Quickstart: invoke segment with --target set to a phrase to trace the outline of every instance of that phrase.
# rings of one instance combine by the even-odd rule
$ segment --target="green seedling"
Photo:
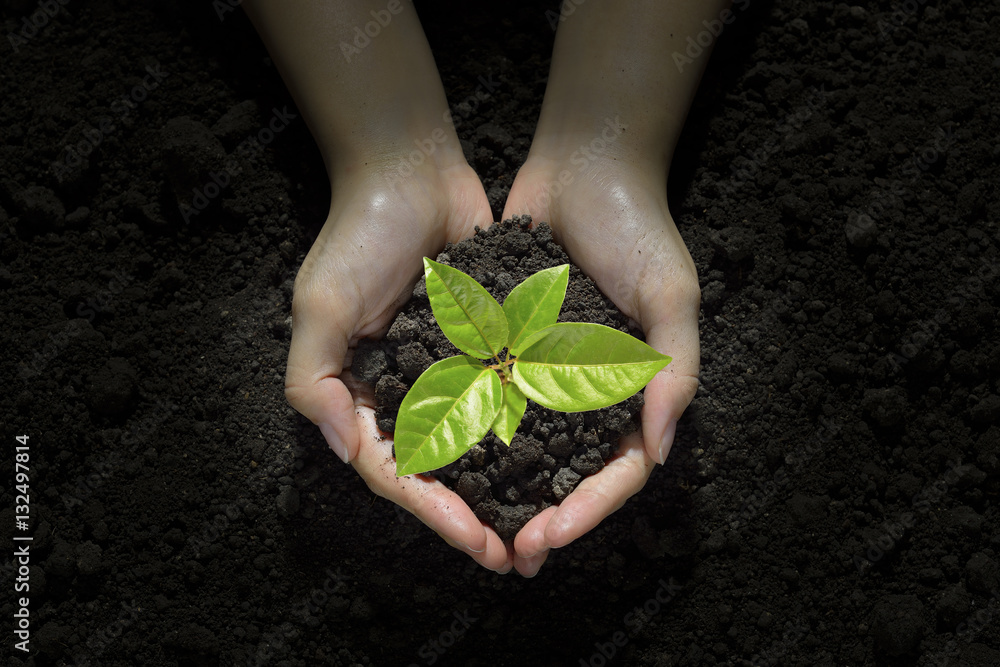
[[[439,361],[428,368],[411,387],[400,406],[394,436],[398,476],[427,472],[454,462],[492,430],[508,447],[524,414],[528,398],[545,407],[565,412],[591,411],[621,402],[639,390],[672,360],[629,334],[594,323],[556,323],[568,287],[569,265],[563,265],[538,272],[514,288],[501,306],[475,279],[454,268],[424,258],[427,293],[434,316],[445,335],[464,354]]]

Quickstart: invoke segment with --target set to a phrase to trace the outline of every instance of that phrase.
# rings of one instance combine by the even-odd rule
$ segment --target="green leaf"
[[[502,405],[492,425],[492,430],[508,447],[525,412],[527,403],[526,398],[519,388],[512,381],[503,385],[503,396]]]
[[[502,401],[502,386],[496,371],[467,356],[462,355],[449,358],[431,365],[417,380],[404,398],[398,412],[394,437],[398,476],[425,472],[439,468],[457,459],[486,435],[500,409]]]
[[[515,356],[520,353],[524,343],[528,337],[546,327],[556,323],[567,290],[570,265],[566,264],[538,272],[522,282],[512,290],[503,303],[503,310],[507,318],[509,329],[509,343],[510,353]]]
[[[618,403],[643,388],[657,372],[664,368],[671,360],[636,338],[605,326],[591,323],[560,323],[546,328],[530,337],[513,366],[513,378],[527,397],[548,408],[568,412],[594,410]]]
[[[496,357],[507,346],[508,334],[508,324],[502,308],[492,296],[475,280],[457,269],[424,258],[426,287],[433,313],[445,335],[461,351],[481,359]]]

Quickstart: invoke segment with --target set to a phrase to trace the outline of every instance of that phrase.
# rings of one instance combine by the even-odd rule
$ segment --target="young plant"
[[[556,323],[568,287],[569,265],[563,265],[535,273],[513,289],[501,306],[477,281],[459,270],[424,258],[426,289],[434,316],[446,336],[464,354],[434,363],[417,379],[402,401],[396,422],[394,439],[398,476],[432,471],[454,461],[480,441],[491,429],[508,447],[523,416],[528,398],[543,406],[565,412],[591,411],[621,402],[642,388],[672,360],[634,337],[611,328],[593,323]]]

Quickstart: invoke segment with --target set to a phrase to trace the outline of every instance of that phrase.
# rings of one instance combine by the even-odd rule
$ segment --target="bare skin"
[[[360,338],[383,334],[420,273],[421,259],[493,222],[481,181],[463,157],[436,69],[413,7],[405,1],[376,38],[348,62],[338,45],[387,6],[383,3],[283,3],[257,0],[244,3],[303,113],[326,161],[332,192],[329,217],[296,278],[286,392],[289,403],[317,425],[340,458],[351,463],[373,491],[410,511],[447,541],[490,570],[535,576],[551,549],[563,547],[586,533],[643,487],[655,463],[663,463],[673,441],[676,422],[696,392],[699,363],[697,274],[666,204],[668,163],[708,55],[679,70],[669,54],[684,50],[686,37],[704,29],[700,21],[718,17],[724,2],[638,3],[626,14],[608,0],[589,0],[560,25],[542,114],[530,153],[511,189],[503,217],[525,213],[550,222],[557,240],[618,306],[641,325],[650,344],[675,360],[646,387],[641,432],[624,437],[617,457],[598,474],[586,479],[560,506],[547,509],[527,524],[509,547],[457,495],[435,480],[421,476],[396,477],[390,440],[381,440],[375,424],[372,391],[349,377],[351,350]],[[413,152],[431,139],[435,151]]]
[[[521,530],[514,541],[517,571],[528,577],[537,572],[551,548],[561,548],[588,532],[644,486],[655,464],[664,462],[673,443],[677,421],[696,393],[700,361],[697,323],[700,293],[696,270],[669,211],[665,188],[670,161],[708,56],[678,69],[671,57],[674,51],[684,52],[687,38],[705,29],[701,21],[716,19],[729,3],[719,1],[671,3],[649,1],[629,5],[629,12],[610,2],[584,2],[559,27],[542,111],[528,159],[515,179],[502,217],[528,212],[536,220],[548,220],[557,241],[624,313],[640,324],[650,345],[674,359],[645,389],[641,432],[622,439],[617,457],[601,472],[584,480],[560,505],[543,511]]]

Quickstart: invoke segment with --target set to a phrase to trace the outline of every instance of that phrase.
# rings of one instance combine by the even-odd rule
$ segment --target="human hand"
[[[622,437],[616,456],[597,474],[587,478],[559,505],[548,508],[528,522],[515,538],[513,564],[522,575],[533,576],[545,561],[551,548],[562,548],[592,529],[644,486],[655,464],[664,462],[673,443],[677,421],[697,392],[700,361],[698,322],[700,295],[696,269],[669,212],[662,169],[642,168],[623,160],[596,157],[581,167],[580,163],[531,155],[516,177],[502,218],[528,213],[536,221],[549,221],[554,237],[572,259],[626,315],[640,324],[649,345],[674,360],[645,387],[641,432]],[[556,187],[560,173],[573,176],[569,185]]]
[[[493,215],[481,183],[473,170],[462,160],[444,168],[427,165],[406,179],[386,180],[387,169],[371,168],[336,180],[328,218],[296,277],[293,301],[293,331],[287,367],[286,396],[292,406],[319,426],[329,445],[341,459],[352,464],[373,492],[407,509],[456,548],[467,553],[486,568],[505,573],[512,565],[506,546],[492,528],[485,527],[459,496],[435,479],[417,475],[397,478],[391,440],[381,438],[375,423],[373,389],[351,378],[349,369],[353,347],[359,339],[386,331],[399,307],[408,299],[422,266],[421,257],[436,256],[446,242],[455,242],[472,235],[475,225],[488,227]]]

